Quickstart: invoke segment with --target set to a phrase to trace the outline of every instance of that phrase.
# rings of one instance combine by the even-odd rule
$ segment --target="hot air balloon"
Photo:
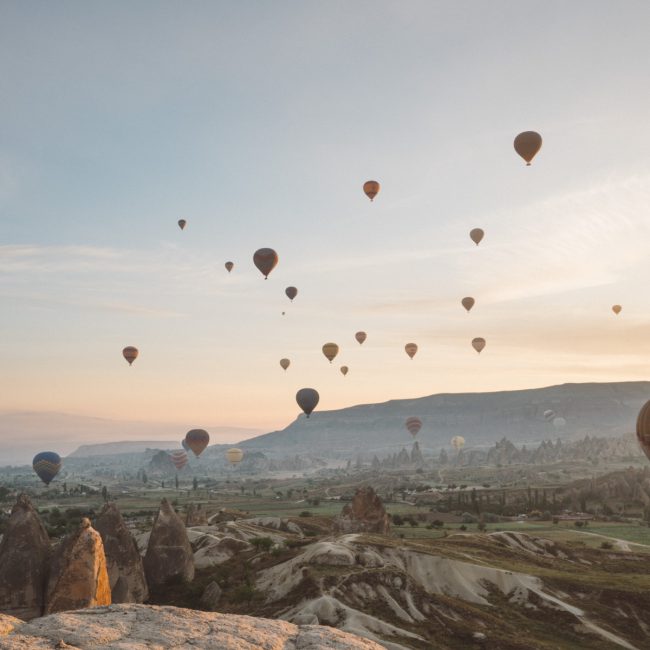
[[[178,450],[171,453],[170,456],[172,462],[177,470],[179,471],[187,464],[188,460],[187,453],[182,450]]]
[[[324,355],[331,363],[337,355],[339,351],[339,348],[337,344],[329,342],[322,346],[322,351]]]
[[[531,162],[542,146],[542,138],[539,133],[532,131],[526,131],[517,135],[514,140],[514,147],[516,151],[526,162],[527,166],[530,166]]]
[[[182,447],[186,452],[190,450],[190,449],[185,438],[182,439],[181,444]]]
[[[555,414],[556,415],[554,411],[550,409],[548,409],[544,411],[543,416],[545,420],[550,422],[551,421],[555,418]]]
[[[458,451],[459,451],[463,448],[465,444],[465,440],[464,437],[460,436],[455,436],[450,440],[452,447]]]
[[[566,419],[562,417],[557,417],[553,419],[553,424],[556,429],[561,429],[565,427],[566,425]]]
[[[234,266],[234,264],[232,261],[228,261],[225,263],[225,267],[229,273],[231,272]]]
[[[296,395],[296,401],[308,418],[316,407],[319,401],[319,394],[315,389],[309,388],[301,388]]]
[[[242,450],[238,448],[232,448],[227,450],[225,454],[228,461],[233,465],[237,465],[242,461],[244,454]]]
[[[360,331],[355,334],[355,338],[359,344],[363,344],[366,340],[367,336],[366,332],[362,331]]]
[[[124,357],[131,366],[133,361],[138,357],[139,353],[138,349],[132,346],[126,346],[122,352]]]
[[[622,306],[620,305],[613,305],[612,307],[612,311],[617,315],[621,312],[622,308]]]
[[[292,301],[297,296],[298,292],[297,288],[292,286],[286,288],[285,292],[287,296]]]
[[[186,221],[185,219],[181,219],[178,221],[178,225],[182,231],[185,227],[187,222]]]
[[[641,448],[648,458],[650,460],[650,401],[648,401],[641,409],[638,415],[636,429],[637,439]]]
[[[378,194],[381,188],[379,182],[371,180],[364,182],[363,189],[364,193],[368,196],[371,201],[372,202],[377,194]]]
[[[346,365],[342,366],[341,366],[340,370],[343,375],[345,376],[347,375],[349,370],[348,366],[344,366]]]
[[[62,466],[62,462],[60,457],[57,453],[49,451],[45,451],[37,454],[33,459],[33,468],[35,472],[44,483],[49,486],[50,482],[54,479],[59,472]]]
[[[407,429],[411,434],[415,438],[422,426],[422,421],[417,417],[410,417],[405,420],[405,425]]]
[[[474,243],[478,246],[484,237],[484,233],[485,234],[483,230],[479,228],[475,228],[470,231],[470,237]]]
[[[198,458],[208,445],[210,437],[206,430],[199,429],[194,429],[187,432],[185,439],[189,447],[194,453]]]
[[[469,312],[471,310],[475,303],[475,299],[471,297],[464,297],[461,301],[462,306]]]
[[[412,359],[417,352],[418,348],[417,344],[413,343],[407,343],[405,346],[405,350],[408,356]]]
[[[286,358],[282,358],[280,361],[280,364],[282,368],[286,371],[287,369],[290,365],[290,360]]]
[[[483,349],[485,348],[486,344],[486,342],[484,338],[479,337],[472,339],[472,347],[480,354]]]
[[[255,265],[262,274],[268,279],[268,276],[278,263],[279,259],[277,254],[272,248],[262,248],[257,250],[254,254],[253,260]]]

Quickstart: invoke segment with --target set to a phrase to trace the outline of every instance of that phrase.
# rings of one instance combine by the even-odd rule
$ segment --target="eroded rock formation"
[[[381,500],[371,486],[358,488],[351,502],[345,505],[337,522],[338,529],[343,532],[368,532],[386,534],[390,531],[390,520]]]

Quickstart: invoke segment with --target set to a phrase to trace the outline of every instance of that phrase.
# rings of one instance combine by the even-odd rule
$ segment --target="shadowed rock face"
[[[148,599],[148,590],[142,560],[135,541],[115,504],[105,504],[94,526],[101,536],[103,542],[107,568],[113,603],[141,603]]]
[[[5,534],[0,545],[0,612],[26,620],[42,615],[45,601],[45,590],[50,552],[50,542],[45,528],[27,496],[22,493],[13,508]]]
[[[337,522],[338,528],[343,532],[369,532],[387,534],[390,529],[390,521],[380,498],[370,486],[358,488],[350,504],[345,505]]]
[[[191,581],[194,577],[195,566],[194,568],[193,554],[183,522],[166,499],[163,499],[151,532],[144,562],[145,575],[149,586],[162,585],[171,580]]]
[[[88,519],[83,519],[78,531],[66,537],[55,550],[50,573],[47,592],[46,614],[57,612],[111,604],[111,594],[102,539],[98,532],[92,528]]]

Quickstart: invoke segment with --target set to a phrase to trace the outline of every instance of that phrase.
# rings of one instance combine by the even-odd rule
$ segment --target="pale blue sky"
[[[441,392],[529,387],[568,381],[648,379],[650,310],[647,299],[650,184],[649,6],[645,1],[435,2],[248,2],[3,2],[0,7],[0,410],[60,411],[106,417],[173,422],[184,428],[214,424],[274,429],[296,416],[295,391],[305,385],[320,389],[322,409]],[[511,148],[515,134],[533,128],[544,136],[544,147],[529,169]],[[281,263],[265,283],[251,264],[254,249],[267,246],[277,249]],[[341,345],[340,363],[328,365],[319,348],[330,339]],[[384,188],[372,205],[360,191],[368,178],[377,178]],[[126,344],[139,346],[142,357],[129,369],[119,353]],[[485,336],[489,345],[480,357],[469,347],[473,336]],[[476,225],[487,231],[478,250],[466,235]],[[402,351],[411,339],[421,346],[413,363]],[[459,305],[466,294],[478,302],[469,316]],[[288,284],[301,292],[292,306],[283,295]],[[362,349],[352,337],[359,328],[369,333]],[[277,363],[285,355],[294,363],[286,374]],[[237,264],[231,276],[222,267],[228,258]],[[624,304],[618,319],[609,310],[613,303]],[[337,370],[342,362],[351,367],[345,380]],[[181,216],[189,222],[183,233],[175,225]]]

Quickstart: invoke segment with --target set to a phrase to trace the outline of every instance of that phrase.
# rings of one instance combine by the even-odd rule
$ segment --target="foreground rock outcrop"
[[[368,532],[386,534],[390,531],[390,520],[381,500],[371,486],[358,488],[351,502],[345,505],[338,520],[337,525],[341,532]]]
[[[192,550],[184,523],[167,500],[163,499],[150,534],[144,562],[145,573],[149,587],[165,584],[171,580],[191,581],[194,577],[195,569]]]
[[[142,560],[135,541],[133,537],[127,528],[121,515],[115,504],[109,502],[103,508],[95,523],[96,530],[100,533],[103,542],[113,603],[141,603],[148,599],[148,590]]]
[[[0,617],[0,650],[40,650],[63,647],[73,650],[112,650],[119,648],[143,650],[147,648],[167,649],[191,647],[209,650],[384,650],[379,644],[332,628],[315,625],[298,626],[286,621],[202,612],[186,609],[137,605],[112,605],[114,606],[60,613],[22,624],[9,617]]]
[[[45,613],[49,614],[62,611],[111,604],[111,593],[107,570],[103,544],[100,534],[92,528],[89,520],[84,517],[78,531],[66,537],[56,549],[52,561],[48,583]]]
[[[26,495],[21,494],[13,508],[5,533],[0,544],[0,612],[26,620],[43,615],[45,600],[45,591],[50,553],[50,542],[46,531],[37,513]]]

